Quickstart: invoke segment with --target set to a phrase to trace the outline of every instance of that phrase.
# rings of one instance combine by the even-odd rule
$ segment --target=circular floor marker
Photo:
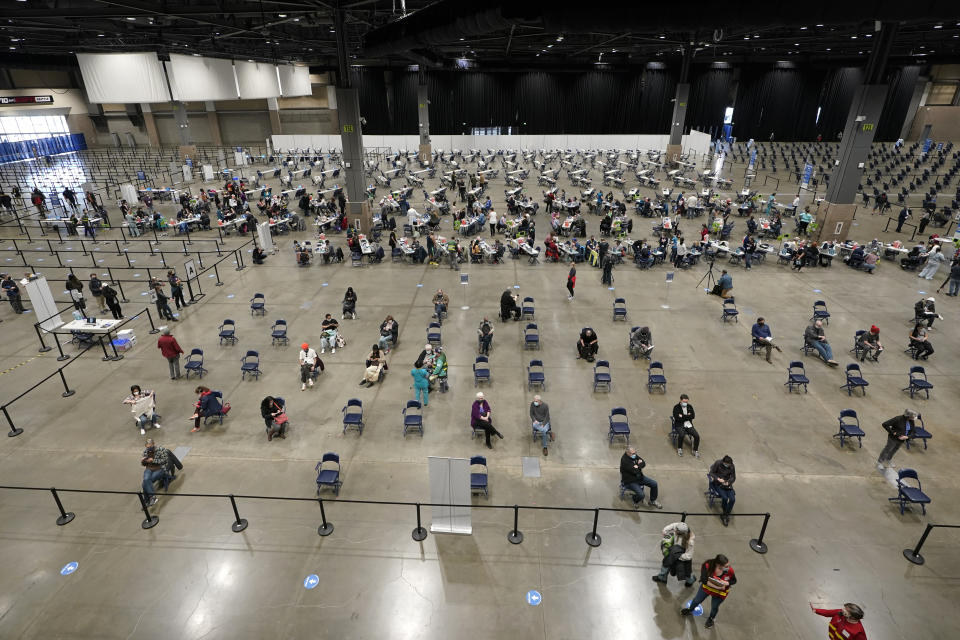
[[[60,575],[66,576],[71,574],[77,570],[78,566],[78,562],[70,562],[63,567],[60,571]]]
[[[303,584],[304,588],[310,590],[315,588],[319,583],[319,579],[318,575],[314,574],[309,574],[304,580]]]

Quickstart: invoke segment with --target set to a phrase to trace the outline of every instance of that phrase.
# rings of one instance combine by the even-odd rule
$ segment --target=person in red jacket
[[[158,341],[158,347],[163,355],[168,361],[171,380],[178,379],[181,377],[179,358],[184,352],[176,340],[171,334],[169,327],[162,327],[161,331],[161,335]]]
[[[810,603],[811,610],[818,615],[830,618],[828,625],[828,640],[867,640],[863,626],[860,621],[864,615],[862,608],[854,603],[845,603],[842,609],[822,609],[816,608]]]
[[[575,265],[571,264],[571,267],[568,276],[567,280],[566,287],[569,293],[568,300],[573,300],[574,296],[574,291],[576,280],[576,270]]]
[[[701,568],[700,585],[696,594],[689,604],[680,611],[681,615],[688,616],[709,596],[711,597],[711,611],[704,627],[709,628],[714,627],[714,621],[720,606],[729,593],[729,589],[736,583],[737,579],[727,557],[721,553],[714,558],[704,562]]]

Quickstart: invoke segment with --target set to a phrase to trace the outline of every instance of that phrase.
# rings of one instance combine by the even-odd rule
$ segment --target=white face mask
[[[686,408],[688,405],[689,404],[685,401],[684,401],[680,403],[683,408]]]

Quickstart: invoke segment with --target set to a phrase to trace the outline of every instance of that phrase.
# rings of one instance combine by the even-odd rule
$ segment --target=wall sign
[[[345,124],[344,126],[343,124],[343,132],[346,133],[353,133],[355,129],[353,125],[349,124]]]
[[[0,97],[0,105],[29,104],[52,104],[54,101],[52,95],[38,95],[34,96],[8,96]]]

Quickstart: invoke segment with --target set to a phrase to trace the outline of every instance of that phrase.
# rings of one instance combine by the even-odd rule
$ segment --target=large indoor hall
[[[955,607],[960,482],[951,470],[958,454],[960,270],[960,25],[951,6],[877,4],[871,17],[847,7],[751,6],[750,15],[720,15],[706,3],[625,12],[619,2],[577,6],[528,0],[474,6],[427,0],[313,3],[180,0],[163,4],[28,0],[8,9],[10,47],[0,55],[0,422],[7,430],[0,456],[0,638],[662,638],[907,640],[948,637],[960,624]]]

